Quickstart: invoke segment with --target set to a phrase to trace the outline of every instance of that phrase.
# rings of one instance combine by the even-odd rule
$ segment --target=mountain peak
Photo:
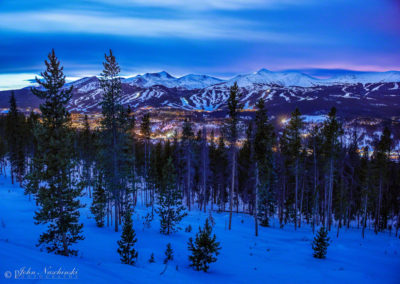
[[[271,73],[273,72],[265,68],[262,68],[256,72],[258,74],[267,73]]]
[[[165,71],[160,71],[162,72],[150,73],[146,73],[145,75],[149,76],[153,76],[161,78],[163,78],[172,79],[176,77],[174,77]]]

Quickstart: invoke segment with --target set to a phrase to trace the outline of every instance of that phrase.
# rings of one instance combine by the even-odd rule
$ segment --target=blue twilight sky
[[[400,0],[96,0],[0,0],[0,90],[24,84],[44,68],[43,61],[53,46],[65,69],[66,75],[71,78],[100,74],[102,67],[103,55],[108,49],[112,48],[122,68],[122,75],[128,76],[140,73],[165,70],[176,76],[191,73],[201,73],[223,77],[252,72],[264,67],[271,70],[301,69],[318,75],[318,69],[341,69],[385,71],[390,70],[400,70]]]

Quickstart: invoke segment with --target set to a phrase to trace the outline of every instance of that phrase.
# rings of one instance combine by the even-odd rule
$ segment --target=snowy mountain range
[[[172,76],[163,70],[162,72],[156,73],[147,73],[143,75],[139,75],[134,77],[123,79],[123,83],[125,83],[142,87],[149,87],[157,85],[161,85],[170,88],[196,89],[200,89],[216,84],[223,82],[223,80],[213,77],[205,75],[197,75],[191,74],[177,78]]]
[[[298,107],[306,114],[326,113],[330,107],[335,106],[348,115],[362,115],[386,117],[400,116],[400,72],[395,71],[387,72],[357,72],[345,73],[326,79],[317,78],[298,71],[273,72],[266,69],[262,69],[254,73],[236,76],[228,80],[224,80],[205,75],[188,75],[181,77],[175,77],[164,71],[157,73],[150,73],[122,79],[122,90],[121,103],[136,108],[150,107],[155,108],[169,108],[187,110],[197,110],[216,111],[225,109],[230,87],[234,82],[238,83],[241,95],[240,99],[245,109],[249,110],[253,109],[256,101],[260,98],[264,99],[268,108],[272,113],[289,112]],[[99,79],[94,76],[80,79],[66,84],[74,86],[73,96],[68,106],[70,111],[81,112],[99,112],[101,108],[102,91]],[[24,108],[35,108],[40,104],[40,100],[31,93],[29,87],[19,90],[15,90],[16,98],[19,105]],[[10,91],[1,91],[0,96],[0,106],[7,109]]]
[[[364,84],[369,83],[377,83],[400,82],[400,71],[376,72],[357,72],[345,73],[325,79],[320,79],[306,74],[299,71],[290,71],[274,72],[266,69],[262,69],[251,74],[239,75],[227,81],[226,84],[230,86],[236,81],[240,87],[248,87],[254,84],[271,84],[289,87],[297,86],[298,87],[303,87],[322,86],[342,84],[355,84],[360,83]]]
[[[234,82],[238,83],[239,87],[245,88],[256,84],[273,85],[277,85],[285,87],[301,87],[324,86],[342,84],[355,84],[400,82],[400,71],[376,72],[351,72],[338,75],[325,79],[317,78],[298,71],[291,71],[273,72],[263,68],[258,71],[250,74],[238,75],[230,79],[225,80],[206,75],[200,75],[190,74],[180,77],[175,77],[164,71],[156,73],[148,73],[127,78],[123,78],[122,82],[133,86],[146,87],[150,87],[158,85],[170,88],[178,88],[191,90],[204,88],[219,84],[223,84],[230,87]],[[91,77],[78,80],[68,84],[81,85]]]
[[[289,87],[293,86],[304,87],[309,87],[321,85],[325,85],[367,83],[377,83],[400,82],[400,71],[376,72],[351,72],[338,75],[325,79],[321,79],[311,76],[299,71],[291,71],[273,72],[263,68],[258,71],[250,74],[239,75],[227,80],[217,78],[206,75],[197,75],[191,74],[177,78],[164,71],[157,73],[151,73],[123,79],[123,82],[132,85],[143,87],[149,87],[159,85],[171,88],[196,89],[200,89],[219,84],[225,84],[230,87],[234,82],[238,83],[239,87],[248,87],[254,84],[262,84],[277,85]]]

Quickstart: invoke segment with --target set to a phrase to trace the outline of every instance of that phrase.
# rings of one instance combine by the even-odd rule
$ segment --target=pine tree
[[[96,183],[94,188],[92,205],[90,208],[91,212],[94,216],[96,221],[96,225],[99,227],[103,227],[104,225],[104,220],[106,213],[106,204],[107,200],[106,193],[104,187],[103,181],[103,177],[101,173],[99,173],[97,179]]]
[[[190,266],[193,267],[198,271],[202,270],[205,272],[207,272],[209,268],[209,264],[217,261],[216,257],[219,253],[220,247],[220,243],[216,241],[216,235],[211,236],[212,232],[212,228],[209,223],[207,218],[203,229],[199,227],[199,231],[196,235],[194,243],[192,238],[190,238],[188,244],[188,248],[192,253],[189,257],[190,262],[191,262]]]
[[[82,143],[81,148],[82,152],[81,156],[83,163],[83,169],[82,173],[83,177],[82,182],[83,182],[85,187],[90,189],[89,190],[89,197],[91,197],[91,189],[92,183],[91,170],[92,164],[94,160],[93,146],[94,144],[92,133],[90,127],[90,126],[87,114],[86,116],[85,114],[83,124],[84,128],[82,132],[81,143]]]
[[[191,210],[192,190],[192,179],[193,179],[192,175],[193,161],[192,163],[193,149],[194,133],[192,127],[192,123],[186,118],[182,127],[182,137],[181,141],[184,152],[184,157],[186,169],[185,168],[186,179],[185,183],[186,197],[187,204],[189,211]]]
[[[390,159],[390,154],[392,146],[391,132],[388,127],[385,127],[379,140],[375,141],[376,145],[375,150],[373,154],[374,170],[376,178],[376,189],[378,198],[376,204],[375,217],[374,232],[376,233],[386,227],[386,222],[383,222],[383,214],[382,210],[384,199],[385,187],[386,189],[389,178],[388,175],[388,167]]]
[[[205,125],[203,125],[202,136],[201,141],[200,160],[200,164],[201,186],[201,208],[202,206],[205,213],[208,202],[209,194],[208,190],[209,186],[209,162],[208,155],[209,157],[208,151],[209,153],[207,138],[207,133]]]
[[[229,118],[225,126],[225,131],[230,143],[231,157],[231,164],[232,168],[231,173],[231,183],[229,195],[229,209],[230,213],[229,218],[229,224],[228,228],[231,230],[232,219],[233,203],[233,196],[235,188],[236,172],[237,153],[236,141],[237,143],[239,128],[238,130],[239,116],[239,112],[244,106],[239,102],[241,95],[236,81],[230,89],[230,94],[227,102],[228,106],[228,110]]]
[[[69,128],[70,116],[66,108],[67,104],[71,98],[72,87],[64,90],[65,78],[62,68],[53,49],[45,62],[47,70],[41,73],[43,80],[35,79],[42,89],[31,89],[34,94],[45,101],[40,105],[42,122],[35,131],[38,144],[38,150],[41,154],[39,163],[44,166],[34,175],[38,179],[34,182],[39,182],[39,186],[36,199],[40,209],[35,212],[35,219],[37,224],[48,224],[47,231],[40,236],[39,245],[45,244],[47,251],[67,256],[76,255],[78,251],[70,249],[71,245],[85,238],[81,235],[83,224],[79,224],[80,214],[78,210],[81,206],[78,198],[81,192],[81,187],[77,186],[77,181],[73,179],[72,171],[73,169],[71,147],[71,136]]]
[[[312,249],[314,250],[313,256],[316,258],[320,258],[321,259],[325,258],[327,253],[327,249],[329,245],[329,241],[330,239],[328,236],[328,231],[324,228],[326,227],[321,227],[319,231],[317,232],[317,236],[315,237],[312,245]]]
[[[336,108],[333,107],[330,111],[327,119],[324,123],[322,130],[322,135],[323,141],[322,150],[325,162],[325,177],[327,184],[325,194],[326,198],[325,205],[325,214],[324,212],[325,220],[325,227],[330,230],[332,219],[333,192],[335,177],[335,171],[336,167],[335,163],[337,159],[338,154],[340,150],[340,143],[339,138],[343,133],[342,127],[337,118],[337,113]]]
[[[151,255],[148,261],[150,262],[148,263],[155,263],[154,253],[151,253]]]
[[[255,120],[254,148],[256,165],[255,169],[256,173],[255,195],[256,199],[255,205],[257,210],[255,216],[257,216],[261,226],[269,226],[269,217],[274,211],[274,201],[273,190],[274,176],[273,153],[272,147],[273,147],[275,139],[275,135],[273,127],[269,120],[265,107],[265,103],[263,99],[261,99],[256,103],[257,110]]]
[[[5,170],[5,159],[7,152],[7,146],[3,138],[3,137],[0,136],[0,175],[3,175],[3,170]]]
[[[125,212],[123,229],[122,233],[121,238],[122,239],[117,242],[119,247],[117,251],[119,253],[121,262],[125,264],[134,265],[138,257],[138,253],[135,248],[135,244],[137,241],[135,232],[133,228],[131,212],[129,209]]]
[[[214,209],[214,204],[216,200],[216,191],[218,187],[218,174],[219,174],[217,166],[217,149],[216,145],[215,140],[214,130],[212,130],[210,135],[209,156],[209,164],[210,178],[209,180],[211,188],[210,196],[211,204],[211,211],[215,210]]]
[[[136,139],[135,134],[136,118],[130,106],[128,104],[127,113],[127,137],[128,135],[127,143],[129,144],[127,147],[129,153],[130,159],[129,163],[130,165],[129,175],[130,177],[130,191],[132,194],[132,202],[134,206],[136,206],[137,200],[137,190],[136,185],[139,180],[139,176],[137,172],[136,163],[137,165],[136,148]]]
[[[10,101],[9,99],[10,107],[9,111],[6,117],[6,134],[9,153],[8,152],[9,159],[11,166],[11,170],[12,182],[14,182],[14,174],[17,177],[19,182],[21,182],[24,175],[25,169],[25,137],[24,133],[25,119],[24,115],[19,112],[17,106],[15,97],[14,92],[11,92]]]
[[[111,196],[114,202],[114,230],[118,233],[118,226],[121,220],[122,213],[121,211],[123,197],[127,190],[127,177],[129,174],[127,167],[129,158],[124,149],[127,144],[126,130],[128,123],[126,112],[120,101],[122,93],[121,84],[121,79],[119,76],[120,68],[111,50],[109,55],[105,54],[104,71],[101,73],[100,84],[103,91],[103,99],[101,103],[102,109],[101,132],[101,137],[100,164],[101,169],[104,175],[104,181],[106,190]]]
[[[150,142],[151,132],[150,119],[150,115],[149,113],[145,113],[142,117],[142,119],[140,127],[140,132],[143,139],[144,145],[144,169],[145,189],[145,200],[146,206],[149,202],[148,200],[149,184],[150,156]],[[151,200],[150,200],[153,206],[154,200],[153,201],[154,196],[154,192],[151,196]],[[153,208],[152,206],[152,210],[153,212]]]
[[[39,158],[41,154],[38,150],[38,143],[37,139],[35,135],[35,131],[39,126],[39,115],[31,112],[27,120],[28,135],[27,142],[27,154],[29,158],[30,156],[29,162],[27,166],[27,173],[24,179],[24,186],[25,190],[24,193],[30,197],[32,193],[34,196],[38,192],[39,184],[39,178],[37,174],[41,172],[41,159]]]
[[[217,194],[218,198],[219,210],[224,211],[227,200],[228,194],[226,190],[228,186],[229,182],[226,177],[229,173],[228,151],[225,146],[224,138],[220,135],[218,142],[218,146],[216,150],[215,156],[217,176]]]
[[[166,256],[164,260],[164,264],[166,264],[170,261],[174,259],[172,247],[170,242],[169,244],[168,242],[167,247],[165,252],[165,256]]]
[[[288,168],[290,173],[289,177],[294,177],[294,222],[295,230],[297,229],[298,221],[297,223],[298,211],[298,194],[300,183],[299,178],[300,174],[301,162],[301,153],[303,145],[302,144],[301,132],[304,126],[303,118],[302,120],[301,113],[297,107],[291,115],[290,121],[284,130],[281,140],[281,150],[285,157],[286,161],[286,165]]]
[[[362,238],[366,237],[365,236],[365,229],[367,224],[368,208],[368,204],[369,204],[368,200],[370,195],[370,191],[371,185],[370,186],[371,176],[369,156],[369,147],[367,146],[362,148],[362,155],[360,163],[359,172],[358,176],[360,184],[362,200],[362,215],[363,213],[362,222]]]
[[[160,217],[160,232],[164,234],[169,234],[177,230],[177,224],[188,214],[185,212],[185,208],[182,204],[182,196],[181,192],[177,189],[176,180],[175,169],[172,163],[172,159],[173,158],[169,157],[163,168],[161,185],[158,196],[158,206],[156,210],[157,213]]]

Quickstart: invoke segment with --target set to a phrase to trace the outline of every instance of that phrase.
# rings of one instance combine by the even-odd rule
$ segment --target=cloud
[[[36,82],[35,77],[37,77],[41,78],[42,77],[38,74],[32,73],[11,73],[7,74],[0,74],[0,91],[8,90],[12,90],[19,89],[31,86],[36,86]],[[66,77],[66,82],[69,82],[74,81],[82,77]]]
[[[101,2],[118,6],[142,6],[147,7],[170,8],[190,10],[228,10],[251,9],[256,9],[260,8],[265,9],[273,9],[288,5],[301,5],[313,2],[310,0],[100,0]],[[89,0],[92,2],[98,2],[98,0]]]
[[[15,31],[20,31],[34,33],[67,33],[90,34],[101,34],[122,36],[162,38],[212,39],[222,40],[229,39],[248,41],[248,40],[268,42],[294,42],[311,40],[306,37],[293,34],[283,33],[266,30],[265,26],[261,26],[256,22],[231,18],[219,18],[215,19],[204,17],[198,19],[180,18],[156,18],[128,17],[118,16],[98,12],[82,13],[58,11],[44,11],[42,12],[28,12],[0,13],[0,28]]]

